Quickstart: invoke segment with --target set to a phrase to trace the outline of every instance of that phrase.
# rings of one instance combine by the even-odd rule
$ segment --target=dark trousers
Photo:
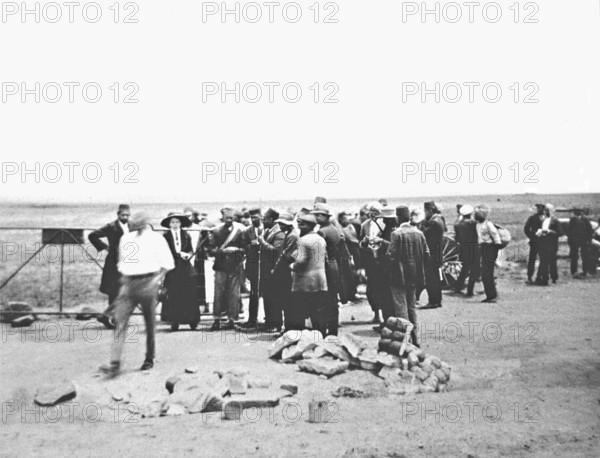
[[[277,285],[271,284],[264,287],[263,296],[263,303],[265,311],[265,323],[267,327],[274,327],[281,328],[283,324],[283,316],[282,318],[284,299],[282,296],[290,295],[281,291],[281,288],[277,288]]]
[[[251,286],[249,298],[249,313],[248,322],[256,323],[258,317],[259,303],[260,299],[259,294],[262,295],[263,292],[258,289],[258,278],[249,278]]]
[[[590,263],[590,259],[589,246],[583,242],[578,244],[570,244],[570,260],[571,274],[575,274],[578,270],[579,254],[581,251],[582,265],[582,272],[585,274],[594,272]]]
[[[327,324],[329,304],[329,297],[327,291],[321,291],[317,292],[292,292],[291,295],[292,300],[291,305],[286,311],[285,320],[286,331],[291,330],[302,330],[306,328],[305,323],[305,318],[310,318],[313,330],[319,330],[325,337],[327,330]]]
[[[480,244],[482,274],[482,280],[486,296],[486,299],[494,299],[497,297],[497,293],[495,281],[495,265],[498,255],[499,247],[493,244]]]
[[[201,258],[201,254],[198,254],[194,262],[195,279],[197,298],[197,302],[199,306],[203,306],[207,305],[206,296],[206,285],[205,266],[205,262],[203,258]]]
[[[548,284],[549,275],[554,282],[558,279],[557,258],[557,253],[558,247],[549,246],[547,247],[541,247],[539,252],[540,260],[536,281],[543,284]]]
[[[134,277],[124,276],[122,285],[119,295],[114,301],[115,307],[114,318],[115,316],[115,337],[111,351],[111,362],[120,362],[124,343],[127,335],[127,329],[129,320],[136,307],[140,304],[142,310],[145,322],[147,338],[146,339],[146,361],[152,361],[155,356],[155,311],[158,301],[158,292],[160,285],[157,281],[156,275],[150,275],[141,277]]]
[[[469,247],[465,246],[461,248],[460,260],[462,264],[461,270],[454,289],[459,292],[464,288],[466,279],[468,278],[467,289],[467,295],[473,295],[475,282],[477,282],[481,273],[481,256],[479,251],[479,247],[476,245]]]
[[[539,253],[539,248],[538,244],[534,241],[530,241],[529,244],[530,249],[529,250],[529,255],[527,269],[527,275],[528,279],[532,279],[535,272],[535,266]]]
[[[442,305],[442,283],[441,283],[439,270],[440,266],[436,259],[431,259],[427,262],[426,269],[426,288],[428,295],[428,302],[431,304]]]

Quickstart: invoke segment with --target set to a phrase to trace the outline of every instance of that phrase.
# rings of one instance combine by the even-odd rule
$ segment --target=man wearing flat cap
[[[535,271],[535,265],[539,255],[539,248],[536,234],[541,227],[544,219],[545,205],[540,203],[535,204],[536,212],[528,218],[524,227],[524,232],[529,240],[529,252],[527,272],[527,282],[531,284],[533,283],[533,278]]]
[[[425,220],[423,226],[423,233],[427,242],[430,255],[427,265],[427,271],[426,288],[428,295],[428,304],[422,307],[422,309],[437,308],[442,307],[442,284],[440,276],[440,269],[443,263],[443,255],[442,251],[444,233],[446,232],[446,224],[435,202],[431,201],[424,203]]]
[[[474,286],[479,277],[481,272],[480,265],[480,256],[478,244],[477,223],[472,217],[474,209],[471,205],[467,204],[461,206],[459,210],[461,218],[454,226],[455,235],[455,239],[459,246],[459,258],[462,265],[460,273],[453,288],[455,292],[460,293],[464,289],[466,280],[468,277],[467,291],[466,296],[471,298],[474,294]]]
[[[289,266],[295,261],[295,255],[299,238],[299,233],[294,227],[294,216],[290,213],[282,213],[276,221],[275,220],[284,236],[279,256],[271,272],[272,292],[276,304],[274,314],[279,313],[278,318],[283,312],[284,318],[284,322],[286,330],[290,329],[289,315],[288,311],[292,304],[292,296],[291,292],[292,284],[292,274]]]
[[[410,224],[410,209],[405,206],[398,206],[396,210],[397,221],[400,225],[391,235],[391,240],[386,255],[389,265],[388,276],[393,302],[393,316],[409,320],[414,326],[411,336],[412,343],[418,346],[417,333],[416,300],[416,290],[424,286],[426,278],[426,267],[429,253],[426,241],[422,232]]]
[[[245,227],[241,224],[234,221],[235,213],[234,209],[226,207],[221,210],[223,223],[212,229],[208,253],[214,257],[213,269],[215,273],[215,279],[213,313],[214,321],[211,331],[221,330],[220,320],[223,315],[227,318],[226,329],[234,329],[234,321],[239,317],[241,297],[240,292],[240,277],[243,264],[246,244],[244,234]]]
[[[325,336],[327,331],[327,318],[330,313],[329,299],[327,291],[328,286],[326,274],[327,245],[325,239],[314,232],[317,221],[314,215],[299,215],[297,220],[300,233],[295,260],[290,266],[292,273],[292,304],[286,311],[286,331],[293,330],[301,330],[305,328],[305,319],[310,317],[313,329],[318,330]]]
[[[331,224],[330,219],[332,215],[330,206],[326,204],[317,204],[311,213],[315,218],[319,227],[318,234],[325,240],[326,244],[327,260],[325,265],[327,282],[328,300],[328,311],[326,319],[327,334],[337,335],[339,323],[338,295],[341,290],[340,276],[338,262],[338,252],[340,241],[340,232]]]
[[[112,322],[114,313],[114,302],[119,292],[120,284],[120,274],[118,270],[117,265],[119,258],[119,243],[122,236],[130,231],[129,225],[130,209],[129,205],[125,204],[121,204],[118,208],[116,220],[89,234],[88,238],[90,242],[98,251],[108,250],[104,265],[101,280],[100,291],[108,296],[108,307],[98,319],[102,323],[109,329],[115,328]],[[108,244],[102,241],[103,237],[107,240]]]

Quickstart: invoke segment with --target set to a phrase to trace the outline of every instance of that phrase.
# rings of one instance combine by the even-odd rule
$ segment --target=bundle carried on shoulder
[[[498,231],[501,240],[501,244],[502,248],[506,248],[510,242],[511,242],[512,238],[510,231],[504,227],[500,225],[494,223],[494,225]]]

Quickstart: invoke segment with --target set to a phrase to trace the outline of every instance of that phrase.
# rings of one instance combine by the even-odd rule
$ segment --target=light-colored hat
[[[292,214],[283,212],[285,213],[280,214],[279,218],[274,221],[278,223],[289,225],[293,225],[293,222],[294,218]]]
[[[311,214],[305,214],[298,216],[297,221],[300,222],[304,222],[310,224],[314,226],[317,224],[316,218]]]
[[[388,206],[386,207],[384,207],[381,212],[380,215],[382,218],[396,218],[396,212],[394,207]]]
[[[331,208],[328,204],[322,203],[317,203],[316,205],[315,203],[315,208],[310,213],[313,215],[321,214],[329,216],[331,216]]]
[[[459,211],[460,215],[462,216],[466,216],[472,214],[474,210],[473,206],[472,206],[468,204],[464,204],[466,205],[462,205]]]

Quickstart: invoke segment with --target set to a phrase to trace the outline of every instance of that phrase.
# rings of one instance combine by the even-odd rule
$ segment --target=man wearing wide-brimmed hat
[[[464,289],[466,280],[468,277],[467,291],[466,296],[471,298],[474,294],[474,286],[480,275],[480,255],[478,246],[477,223],[472,217],[474,209],[472,205],[466,204],[461,206],[459,211],[461,219],[454,227],[456,241],[459,245],[459,258],[462,265],[460,273],[453,288],[455,292],[460,293]]]
[[[528,218],[524,227],[524,232],[529,241],[529,252],[527,272],[527,283],[533,283],[533,278],[535,271],[535,265],[539,255],[539,250],[538,241],[536,235],[537,231],[541,228],[544,217],[545,205],[538,202],[535,206],[535,213]]]
[[[88,238],[90,242],[99,251],[108,250],[103,269],[100,288],[100,291],[108,296],[108,307],[98,319],[102,323],[111,330],[114,326],[112,323],[114,308],[114,301],[119,293],[120,283],[119,281],[120,277],[117,266],[119,255],[118,250],[121,237],[130,231],[128,222],[130,215],[130,207],[126,204],[121,204],[118,208],[116,220],[89,234]],[[108,244],[103,242],[101,238],[106,238]]]

